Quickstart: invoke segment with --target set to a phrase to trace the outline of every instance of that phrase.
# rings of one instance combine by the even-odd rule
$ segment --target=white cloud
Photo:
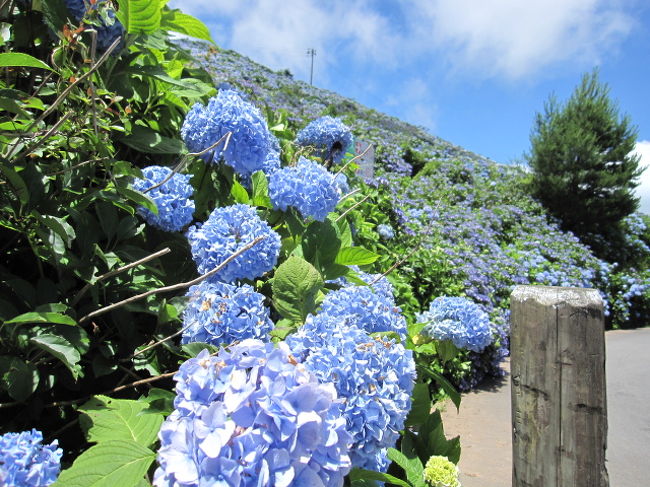
[[[640,167],[646,167],[646,170],[642,174],[640,178],[640,183],[636,190],[637,195],[641,198],[639,210],[644,213],[650,215],[650,141],[638,141],[635,147],[635,151],[634,152],[641,156]]]
[[[518,79],[542,72],[550,65],[563,62],[577,62],[589,67],[598,63],[602,54],[616,48],[622,38],[629,33],[634,23],[630,15],[626,14],[620,1],[598,0],[495,0],[486,1],[465,0],[414,0],[418,6],[411,10],[411,22],[416,29],[420,45],[432,44],[445,54],[447,60],[456,70],[478,72],[489,76],[500,75],[510,79]]]

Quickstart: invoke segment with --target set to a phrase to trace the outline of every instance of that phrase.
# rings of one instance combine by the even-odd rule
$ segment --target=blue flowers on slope
[[[384,341],[377,337],[372,337],[365,331],[354,325],[356,319],[352,316],[319,314],[308,318],[304,326],[287,338],[286,342],[299,360],[323,382],[333,382],[339,395],[343,400],[343,414],[347,422],[347,430],[354,438],[349,452],[353,466],[385,471],[389,464],[385,456],[387,448],[394,446],[411,406],[410,398],[415,378],[415,364],[411,351],[392,341]]]
[[[148,223],[166,231],[173,232],[181,231],[186,226],[192,222],[195,206],[193,201],[189,198],[193,195],[194,189],[189,183],[191,176],[176,173],[161,186],[150,191],[146,194],[156,203],[158,210],[157,215],[145,208],[141,207],[137,210]],[[156,166],[149,166],[142,170],[144,179],[136,178],[132,185],[135,190],[143,192],[163,181],[171,174],[172,170],[166,167]]]
[[[352,142],[352,136],[349,128],[339,120],[329,116],[324,116],[311,122],[297,134],[295,143],[301,146],[313,146],[317,151],[316,155],[326,160],[330,160],[335,164],[340,163],[348,148]]]
[[[439,340],[450,340],[458,348],[471,350],[475,352],[480,352],[493,342],[493,338],[488,315],[476,304],[466,298],[460,297],[437,297],[430,304],[429,310],[418,315],[417,320],[422,323],[427,323],[420,333],[424,336]]]
[[[233,133],[224,152],[224,142],[201,157],[206,161],[218,162],[220,158],[244,179],[248,179],[255,171],[262,170],[269,164],[267,157],[273,146],[273,137],[261,112],[253,105],[243,100],[235,90],[221,90],[216,97],[211,98],[206,106],[196,103],[187,115],[181,129],[181,135],[190,151],[198,153],[212,146],[229,132]]]
[[[269,309],[264,306],[264,296],[256,292],[250,285],[235,286],[224,283],[203,281],[199,285],[193,286],[189,289],[188,295],[190,300],[183,314],[183,330],[181,343],[202,342],[217,345],[226,345],[249,338],[254,338],[268,341],[270,331],[274,328],[269,316]]]
[[[42,444],[43,436],[40,431],[34,429],[18,433],[6,433],[0,437],[0,485],[16,487],[46,487],[55,482],[60,472],[60,462],[63,452],[58,446],[57,439],[47,446]]]
[[[175,376],[177,395],[174,404],[176,408],[163,424],[159,433],[161,446],[158,452],[159,467],[154,474],[154,485],[159,487],[224,485],[233,486],[342,486],[344,477],[351,467],[347,447],[350,437],[346,430],[334,388],[330,385],[321,385],[303,365],[296,362],[286,344],[275,345],[255,340],[246,340],[228,350],[222,349],[217,356],[211,356],[206,349],[196,357],[185,362]]]
[[[312,218],[319,221],[324,221],[328,214],[335,209],[340,197],[338,185],[333,176],[325,167],[313,161],[301,158],[296,166],[283,168],[273,173],[269,178],[269,195],[274,208],[286,211],[290,207],[295,207],[304,218]]]
[[[392,226],[391,226],[387,224],[379,224],[377,227],[377,232],[383,239],[388,240],[393,239],[395,235]]]
[[[254,207],[239,204],[226,207],[216,208],[203,224],[190,227],[187,234],[193,258],[200,274],[205,274],[224,262],[231,255],[259,237],[265,237],[262,241],[234,259],[221,270],[209,279],[212,282],[224,282],[231,283],[238,280],[256,278],[275,267],[281,246],[280,236],[264,221],[260,219]]]

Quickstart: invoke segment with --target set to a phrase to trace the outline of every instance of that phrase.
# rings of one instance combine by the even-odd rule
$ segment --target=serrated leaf
[[[115,399],[105,396],[96,396],[79,408],[87,417],[90,421],[86,433],[89,442],[103,443],[112,440],[127,439],[145,447],[150,445],[155,441],[163,419],[162,415],[139,415],[143,410],[147,408],[147,404],[135,400]]]
[[[408,457],[403,453],[393,448],[388,448],[387,453],[388,458],[390,459],[398,465],[405,471],[408,482],[414,487],[426,487],[423,476],[423,472],[424,468],[421,461],[418,456],[414,454],[411,458]]]
[[[37,323],[50,323],[74,326],[77,324],[75,320],[69,316],[61,313],[44,311],[40,312],[35,311],[22,314],[5,322],[5,324],[19,324],[28,323],[32,324]]]
[[[52,487],[133,487],[139,484],[149,468],[155,457],[155,453],[149,449],[133,441],[125,440],[112,440],[93,446],[78,457],[70,468],[62,472]]]
[[[30,339],[30,342],[53,356],[62,362],[70,371],[76,380],[80,373],[80,368],[78,364],[81,358],[79,351],[67,340],[61,336],[49,334],[42,334]]]
[[[335,261],[337,264],[348,265],[366,265],[374,262],[379,256],[379,255],[362,247],[342,247],[338,253]]]
[[[315,221],[309,224],[302,237],[302,248],[305,259],[312,262],[317,258],[320,265],[325,267],[333,263],[337,256],[341,247],[341,243],[334,226],[328,219],[323,222]]]
[[[367,480],[387,482],[402,487],[411,487],[409,483],[389,474],[369,470],[358,468],[353,468],[349,474],[349,479],[354,483],[355,482]]]
[[[161,10],[167,1],[161,0],[118,0],[119,9],[115,14],[124,27],[127,33],[150,33],[159,29],[162,16]]]
[[[405,426],[414,426],[422,424],[428,419],[431,411],[431,399],[428,385],[420,382],[415,384],[412,395],[411,409],[406,419]]]
[[[204,23],[192,16],[175,9],[163,12],[161,23],[161,29],[180,33],[199,39],[206,40],[214,44],[215,44],[211,37],[209,29]]]
[[[55,71],[42,61],[30,55],[16,52],[7,52],[5,53],[0,53],[0,67],[31,67],[45,69],[51,71]]]
[[[322,289],[324,283],[321,275],[315,267],[300,257],[292,256],[277,268],[272,282],[273,302],[277,311],[285,318],[295,322],[302,322],[310,312],[315,309],[317,292]]]
[[[268,194],[268,180],[266,174],[261,171],[257,171],[251,176],[252,182],[253,205],[266,208],[273,208]]]
[[[243,204],[249,204],[250,200],[248,193],[244,187],[237,181],[234,179],[231,187],[230,194],[235,202]]]

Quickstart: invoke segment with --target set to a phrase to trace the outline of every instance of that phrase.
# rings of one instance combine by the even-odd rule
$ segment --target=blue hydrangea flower
[[[304,326],[287,338],[286,342],[299,360],[323,382],[333,382],[340,397],[344,399],[343,414],[346,419],[348,432],[354,437],[349,453],[354,467],[385,471],[389,464],[385,456],[385,449],[394,446],[411,406],[410,399],[415,377],[415,364],[411,351],[394,342],[371,337],[366,332],[354,325],[355,318],[351,316],[337,316],[320,314],[308,317]]]
[[[325,297],[321,305],[320,312],[334,316],[353,316],[353,324],[369,333],[382,332],[395,332],[404,340],[407,335],[406,321],[399,308],[396,304],[392,295],[388,295],[384,292],[377,292],[370,286],[346,286],[337,290],[329,292]]]
[[[297,134],[295,143],[301,146],[311,146],[315,147],[317,151],[317,155],[325,160],[331,160],[335,164],[340,163],[348,148],[352,142],[352,135],[349,128],[338,119],[328,116],[324,116],[311,122]]]
[[[187,234],[193,258],[200,274],[205,274],[219,265],[234,253],[259,237],[265,237],[261,242],[237,257],[216,274],[209,279],[212,283],[218,281],[231,283],[237,280],[246,279],[253,279],[269,271],[275,267],[281,246],[280,236],[264,221],[259,217],[255,208],[248,205],[238,204],[232,206],[217,208],[212,212],[204,224],[190,227]]]
[[[228,133],[233,132],[225,152],[223,143],[201,157],[206,161],[218,162],[220,158],[245,180],[257,170],[264,170],[266,158],[273,146],[273,137],[261,112],[249,102],[244,101],[235,90],[221,90],[216,97],[211,98],[206,106],[196,103],[187,115],[181,129],[182,138],[191,152],[201,152],[215,143]]]
[[[43,436],[40,431],[33,429],[18,433],[6,433],[0,437],[0,485],[16,487],[46,487],[55,482],[60,472],[60,462],[63,452],[58,446],[58,441],[54,440],[50,445],[42,445]]]
[[[88,0],[65,0],[65,4],[75,21],[79,22],[86,16],[87,12],[97,12],[101,10],[105,12],[104,17],[98,16],[100,20],[100,25],[93,25],[85,23],[86,27],[95,29],[97,32],[97,48],[100,52],[105,50],[119,37],[124,35],[124,26],[116,19],[115,12],[108,2],[102,0],[92,3]]]
[[[300,485],[311,486],[342,486],[344,477],[350,469],[350,459],[347,452],[350,437],[346,430],[334,387],[330,384],[322,384],[301,364],[294,359],[289,348],[283,342],[276,347],[272,344],[250,339],[212,356],[205,350],[182,365],[175,376],[177,396],[174,403],[176,408],[163,424],[159,432],[160,446],[158,453],[159,466],[154,475],[154,485],[159,487],[213,485],[255,487]]]
[[[186,294],[191,298],[183,313],[183,330],[181,343],[202,342],[217,345],[226,345],[249,338],[255,338],[268,341],[270,331],[274,328],[269,316],[269,309],[264,306],[264,296],[256,292],[250,285],[235,286],[224,283],[203,281],[198,285],[192,286]]]
[[[333,175],[322,165],[301,157],[296,166],[283,168],[273,173],[269,178],[269,195],[274,208],[286,211],[288,207],[294,207],[299,211],[303,218],[311,217],[319,221],[324,221],[328,214],[334,210],[339,200],[339,191]]]
[[[156,203],[158,210],[158,215],[143,207],[138,208],[138,212],[148,223],[166,231],[173,232],[179,231],[192,222],[195,208],[194,202],[189,198],[193,195],[194,189],[189,183],[191,176],[176,173],[163,185],[148,192],[147,195]],[[156,166],[149,166],[142,170],[144,179],[136,178],[132,185],[133,189],[143,192],[167,178],[172,170],[166,167]]]
[[[342,173],[335,176],[335,182],[341,196],[344,196],[351,192],[351,191],[348,179],[346,175]]]
[[[386,224],[379,224],[377,227],[377,233],[384,239],[388,240],[393,239],[395,235],[393,229],[390,225]]]
[[[421,332],[422,335],[439,340],[451,340],[456,347],[479,352],[492,343],[493,339],[492,332],[488,315],[476,304],[466,298],[460,297],[438,297],[432,301],[428,310],[418,315],[417,320],[422,323],[427,323]]]

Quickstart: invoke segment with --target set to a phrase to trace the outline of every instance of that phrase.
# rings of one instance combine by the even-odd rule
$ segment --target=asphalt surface
[[[610,479],[610,487],[633,487],[650,486],[650,328],[606,332],[606,355],[608,430],[607,467]],[[444,404],[443,420],[446,434],[449,438],[460,434],[462,451],[459,467],[461,471],[460,479],[463,487],[511,487],[512,463],[510,379],[508,375],[502,380],[486,384],[477,390],[464,395],[459,414],[451,402]]]

